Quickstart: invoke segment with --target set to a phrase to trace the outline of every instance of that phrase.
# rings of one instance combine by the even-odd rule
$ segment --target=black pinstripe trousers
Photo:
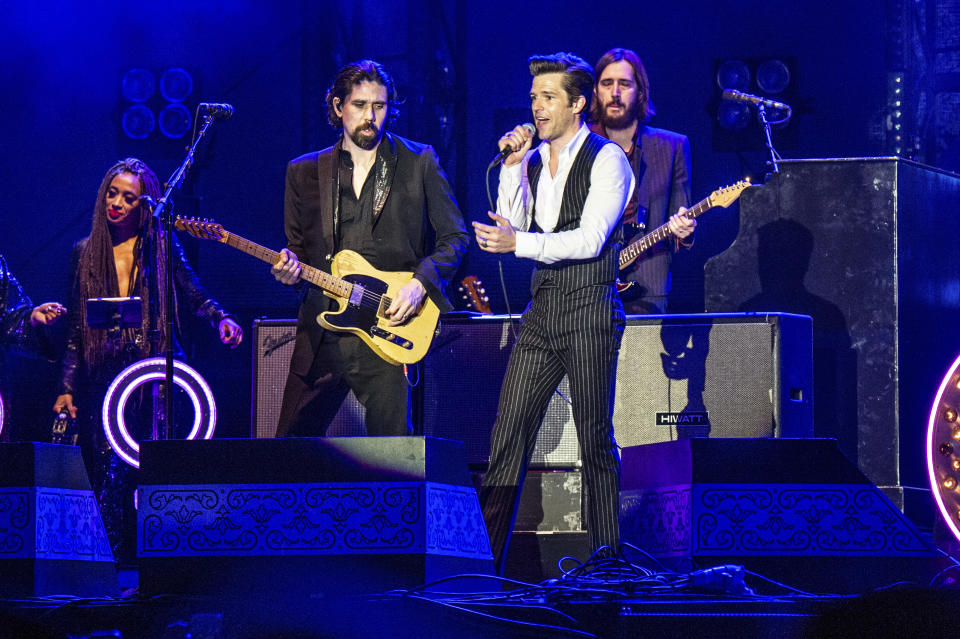
[[[620,463],[612,425],[617,360],[625,322],[623,307],[612,286],[590,286],[565,294],[558,288],[547,285],[539,288],[524,313],[517,343],[513,348],[501,390],[496,421],[492,432],[489,468],[484,478],[480,499],[497,569],[502,575],[508,542],[513,526],[525,474],[549,400],[565,373],[569,379],[571,405],[581,452],[586,521],[591,550],[607,545],[616,549],[619,543],[619,509]]]

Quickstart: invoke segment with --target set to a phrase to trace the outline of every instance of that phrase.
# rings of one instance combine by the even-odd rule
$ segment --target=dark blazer
[[[15,276],[8,268],[2,255],[0,255],[0,372],[2,372],[4,352],[8,349],[24,354],[41,354],[46,357],[53,357],[52,347],[42,326],[33,327],[30,321],[33,305],[30,299],[24,292]]]
[[[385,133],[379,149],[386,161],[386,199],[374,222],[373,237],[377,247],[377,257],[370,261],[375,268],[386,271],[411,271],[425,286],[428,296],[445,312],[453,309],[443,292],[456,271],[467,248],[469,237],[449,184],[432,147]],[[330,262],[337,249],[334,234],[334,212],[339,200],[335,186],[340,146],[335,146],[295,158],[287,166],[284,215],[287,246],[304,263],[329,272]],[[302,285],[296,342],[290,371],[304,376],[308,373],[324,332],[315,317],[330,308],[330,301],[317,287]]]
[[[632,158],[637,180],[636,195],[638,199],[638,221],[647,223],[643,233],[649,232],[665,223],[681,206],[688,207],[691,202],[690,174],[691,170],[689,141],[686,136],[667,130],[641,125],[638,137],[639,158]],[[620,278],[637,282],[628,293],[624,301],[630,313],[630,300],[638,297],[665,296],[670,292],[670,270],[673,253],[676,249],[676,242],[669,239],[653,247],[640,257],[622,274]],[[594,131],[602,134],[602,128],[593,124]]]

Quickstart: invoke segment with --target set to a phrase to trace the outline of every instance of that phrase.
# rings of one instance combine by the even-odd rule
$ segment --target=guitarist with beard
[[[388,326],[401,326],[417,316],[428,296],[444,313],[453,308],[443,293],[466,251],[468,240],[465,224],[433,148],[384,132],[397,111],[398,96],[392,79],[378,62],[363,59],[341,68],[326,95],[329,123],[343,132],[335,146],[296,158],[287,166],[284,214],[287,243],[271,272],[280,283],[300,286],[301,299],[294,352],[284,392],[277,436],[323,436],[350,389],[365,407],[367,435],[409,435],[409,387],[405,368],[383,360],[356,335],[325,330],[317,323],[318,314],[334,309],[333,302],[318,289],[301,284],[302,263],[330,272],[333,255],[345,250],[354,250],[380,271],[410,271],[414,276],[393,295],[385,312]]]
[[[675,239],[655,245],[621,273],[621,280],[634,284],[622,294],[626,314],[662,314],[667,312],[667,299],[670,289],[670,270],[673,254],[678,249],[692,247],[696,221],[680,215],[690,204],[690,149],[687,137],[670,131],[650,127],[645,123],[654,112],[647,73],[637,54],[629,49],[615,48],[602,55],[595,67],[595,99],[593,104],[591,130],[619,144],[627,155],[634,172],[637,186],[624,212],[624,229],[644,227],[649,231],[666,223]],[[632,239],[628,232],[627,243]]]

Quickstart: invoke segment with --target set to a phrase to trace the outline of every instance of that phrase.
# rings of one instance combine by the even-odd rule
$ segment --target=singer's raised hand
[[[518,126],[504,134],[498,142],[498,146],[502,153],[507,147],[512,151],[504,160],[503,164],[506,166],[511,166],[521,162],[525,154],[531,148],[533,137],[533,128],[531,124],[518,125]]]

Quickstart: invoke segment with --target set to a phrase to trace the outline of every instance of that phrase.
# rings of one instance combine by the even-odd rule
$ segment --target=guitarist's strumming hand
[[[495,221],[496,225],[486,225],[475,221],[472,223],[477,241],[481,249],[487,252],[498,253],[508,253],[516,251],[516,233],[508,220],[492,212],[488,212],[489,217]]]
[[[697,225],[696,219],[685,216],[686,208],[680,207],[678,213],[670,217],[668,221],[669,232],[681,240],[685,239],[694,233]]]
[[[287,285],[291,285],[295,284],[300,280],[301,270],[301,266],[296,254],[285,248],[279,252],[279,261],[271,268],[271,272],[277,281]]]
[[[388,326],[397,326],[406,322],[414,316],[420,307],[426,294],[423,284],[417,279],[413,278],[406,284],[401,287],[394,296],[386,312],[386,315],[389,319]]]

